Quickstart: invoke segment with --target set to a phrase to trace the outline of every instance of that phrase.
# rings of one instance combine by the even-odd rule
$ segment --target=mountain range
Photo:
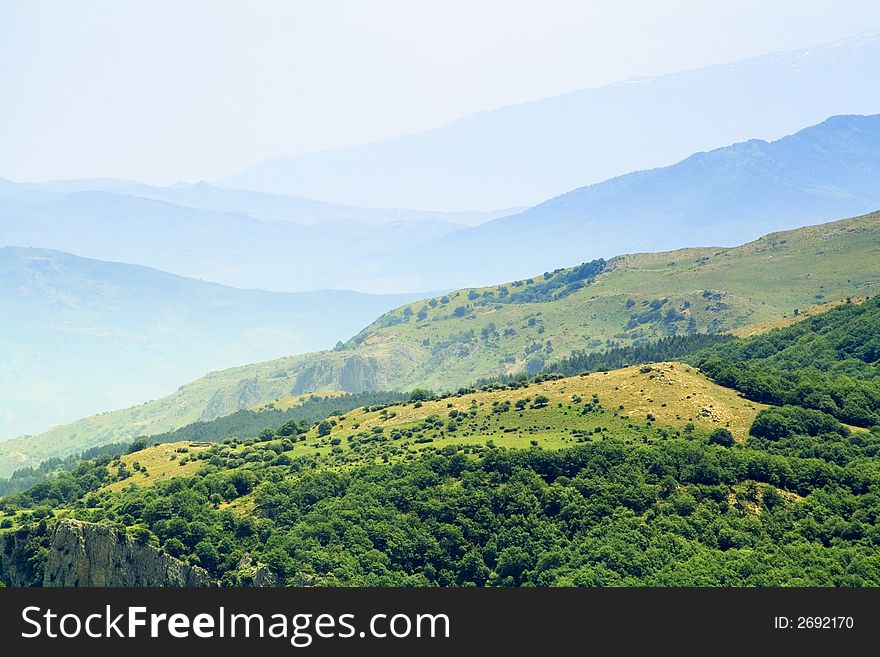
[[[161,188],[118,181],[92,181],[0,186],[0,244],[58,249],[91,258],[129,262],[233,286],[290,292],[321,288],[354,289],[378,294],[490,284],[613,254],[710,244],[736,245],[768,232],[868,212],[880,207],[880,115],[834,117],[773,142],[755,139],[691,156],[672,166],[636,172],[571,191],[523,211],[457,214],[341,207],[300,198],[220,188],[204,183]]]
[[[394,208],[353,207],[312,200],[307,198],[220,187],[204,181],[193,183],[182,182],[162,187],[119,179],[90,179],[56,180],[37,183],[31,182],[20,183],[0,178],[0,196],[24,192],[50,192],[58,194],[68,194],[78,192],[102,192],[148,199],[181,206],[225,213],[243,213],[259,219],[307,224],[322,222],[358,223],[376,226],[393,223],[434,221],[462,225],[477,225],[485,221],[512,213],[511,208],[485,212],[468,211],[456,212],[428,211]]]
[[[359,262],[365,277],[374,276],[380,281],[405,280],[423,289],[456,286],[478,285],[521,277],[594,258],[609,257],[622,252],[650,251],[711,244],[729,246],[752,240],[765,233],[865,213],[880,208],[880,115],[864,116],[837,116],[773,142],[752,140],[707,152],[697,153],[672,166],[633,173],[563,194],[525,211],[432,239],[413,251],[398,250],[379,259]]]
[[[357,147],[267,160],[220,182],[224,186],[295,195],[358,206],[425,208],[455,210],[530,206],[570,190],[636,170],[668,165],[693,153],[753,138],[773,140],[837,114],[871,114],[880,112],[880,88],[872,83],[880,57],[880,30],[820,46],[765,55],[732,63],[644,79],[635,79],[471,115],[437,129]]]

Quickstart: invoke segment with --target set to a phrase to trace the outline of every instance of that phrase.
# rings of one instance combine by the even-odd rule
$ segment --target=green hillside
[[[749,398],[764,403],[797,405],[822,411],[832,415],[844,422],[865,427],[880,425],[880,297],[875,297],[860,304],[845,303],[787,328],[774,330],[744,341],[728,341],[692,355],[688,358],[718,382],[740,391]]]
[[[307,427],[284,425],[255,439],[214,444],[182,442],[149,447],[116,459],[105,456],[26,491],[0,499],[0,532],[14,530],[28,538],[23,555],[40,582],[53,518],[72,518],[125,528],[135,539],[201,568],[223,585],[248,585],[258,570],[279,584],[335,586],[611,586],[855,586],[880,584],[879,472],[875,463],[880,446],[879,430],[854,432],[830,416],[794,406],[766,408],[712,382],[683,363],[658,363],[532,383],[516,382],[488,390],[354,409]]]
[[[100,444],[168,431],[198,420],[208,420],[284,396],[318,390],[455,389],[481,378],[521,371],[535,371],[575,350],[592,351],[673,335],[722,331],[775,320],[816,304],[875,294],[880,288],[880,212],[865,216],[771,235],[737,248],[688,248],[667,253],[626,255],[488,288],[460,290],[439,298],[408,304],[386,314],[336,350],[292,357],[211,373],[164,398],[135,407],[88,418],[43,434],[0,443],[0,477],[23,465],[33,465],[49,457],[66,455]]]

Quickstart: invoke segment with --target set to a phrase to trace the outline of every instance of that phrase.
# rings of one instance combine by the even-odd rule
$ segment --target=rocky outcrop
[[[264,400],[266,396],[261,378],[256,377],[241,379],[232,387],[219,390],[209,399],[205,409],[200,416],[200,420],[209,421],[242,409],[248,408]]]
[[[137,541],[123,532],[106,526],[67,520],[62,520],[56,526],[50,541],[44,572],[43,586],[83,587],[88,586],[157,586],[188,587],[211,586],[213,582],[207,571],[195,566],[191,566],[160,551],[148,544]]]
[[[317,357],[316,362],[310,364],[297,373],[296,381],[290,392],[291,395],[295,395],[302,394],[309,391],[320,390],[335,384],[335,369],[332,362],[327,359]]]
[[[387,389],[389,385],[384,371],[378,359],[372,356],[353,355],[346,358],[339,367],[334,360],[327,358],[322,358],[312,363],[297,374],[296,382],[291,391],[292,395],[302,394],[309,391],[319,390],[330,387],[337,387],[341,390],[352,393]]]
[[[382,389],[385,385],[382,369],[375,357],[352,356],[347,358],[339,374],[339,384],[341,389],[350,392],[361,392]]]
[[[245,554],[240,561],[236,570],[237,580],[237,586],[244,587],[276,587],[281,585],[281,582],[271,569],[266,566],[254,562],[250,554]]]
[[[198,587],[214,585],[214,581],[204,569],[189,565],[129,536],[123,531],[108,526],[65,519],[48,528],[43,536],[38,536],[24,530],[3,535],[0,544],[0,577],[12,586],[83,587],[153,586],[158,587]]]

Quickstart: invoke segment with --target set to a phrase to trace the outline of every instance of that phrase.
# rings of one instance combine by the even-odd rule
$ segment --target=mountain
[[[95,446],[168,431],[198,420],[209,420],[277,398],[316,390],[335,389],[352,392],[389,389],[408,391],[418,387],[446,390],[473,384],[479,378],[526,371],[534,372],[576,350],[589,352],[673,335],[719,332],[777,319],[813,305],[876,294],[880,285],[880,212],[866,216],[770,235],[736,248],[690,248],[669,252],[628,255],[485,288],[460,290],[430,299],[407,304],[385,314],[336,350],[278,359],[212,373],[157,401],[84,419],[37,436],[20,438],[0,443],[0,477],[23,465],[34,465],[51,456],[65,456]]]
[[[244,213],[260,219],[301,223],[336,222],[350,222],[367,224],[373,226],[392,223],[433,221],[465,225],[477,225],[491,219],[512,214],[513,210],[507,209],[484,212],[451,212],[425,211],[394,208],[368,208],[345,206],[298,197],[219,187],[204,181],[196,183],[181,183],[160,187],[125,180],[107,179],[56,180],[38,183],[19,183],[0,178],[0,196],[23,192],[49,192],[62,193],[85,192],[106,192],[155,200],[176,205],[220,212]]]
[[[425,224],[436,223],[474,226],[502,216],[508,216],[514,212],[509,209],[481,212],[470,211],[454,212],[423,211],[394,208],[351,207],[296,197],[219,187],[203,181],[193,184],[180,184],[164,187],[157,187],[139,184],[117,190],[128,195],[221,212],[241,212],[260,219],[275,221],[290,221],[307,224],[335,222],[364,224],[372,226],[381,226],[386,224],[415,223]]]
[[[870,83],[880,62],[880,30],[822,46],[766,55],[729,64],[583,90],[472,115],[441,128],[358,147],[268,160],[222,181],[224,186],[295,195],[358,206],[427,208],[453,210],[530,206],[572,189],[640,169],[665,166],[694,153],[753,138],[775,139],[836,114],[872,114],[880,111],[880,87]]]
[[[187,195],[193,205],[181,205],[166,201],[106,191],[83,191],[60,193],[42,190],[30,190],[0,195],[0,245],[45,248],[76,253],[84,257],[143,265],[184,276],[199,278],[243,288],[256,288],[288,292],[341,286],[346,261],[373,256],[398,248],[414,248],[423,241],[463,228],[462,224],[429,217],[416,220],[396,220],[373,225],[357,221],[356,212],[345,219],[342,213],[330,222],[312,212],[311,218],[319,221],[310,225],[288,221],[262,219],[243,212],[206,209],[195,204],[199,197],[224,195],[221,189],[211,193],[191,192]],[[250,199],[226,197],[228,205],[246,206]],[[405,284],[401,281],[395,286],[400,290]]]
[[[837,116],[773,142],[753,140],[691,156],[673,166],[633,173],[566,193],[518,214],[433,239],[414,250],[400,250],[371,263],[373,275],[382,280],[409,280],[418,287],[462,286],[521,277],[539,271],[623,252],[670,249],[699,244],[733,245],[757,238],[768,231],[789,229],[811,223],[855,215],[880,209],[880,115],[864,116]],[[451,269],[449,262],[461,263]]]
[[[225,189],[202,183],[161,188],[114,183],[116,191],[54,192],[36,188],[0,195],[0,244],[54,248],[104,260],[120,260],[230,285],[288,292],[327,287],[381,293],[487,285],[618,253],[662,250],[703,244],[736,245],[768,233],[880,209],[880,116],[835,116],[770,143],[756,139],[693,155],[674,165],[631,173],[571,191],[523,211],[499,217],[498,212],[468,215],[351,208],[264,193]]]
[[[380,313],[418,295],[377,296],[345,291],[322,291],[292,294],[237,289],[176,276],[145,267],[86,259],[62,252],[40,249],[0,247],[0,307],[4,318],[0,325],[0,439],[31,432],[40,432],[71,419],[169,394],[183,381],[213,369],[333,346]]]

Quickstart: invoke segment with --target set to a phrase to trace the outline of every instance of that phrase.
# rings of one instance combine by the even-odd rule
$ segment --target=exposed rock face
[[[237,585],[241,587],[276,587],[281,585],[281,583],[276,575],[267,566],[254,563],[250,555],[246,554],[239,563],[238,568],[238,580]]]
[[[296,383],[292,389],[291,394],[299,394],[332,386],[337,386],[345,392],[356,393],[374,390],[381,390],[389,387],[386,375],[377,358],[354,355],[345,359],[341,367],[337,367],[333,362],[327,359],[322,359],[310,365],[298,373]]]
[[[185,563],[166,554],[147,544],[140,543],[123,532],[107,526],[71,520],[62,520],[48,529],[48,534],[41,539],[47,550],[40,580],[39,566],[33,559],[33,536],[23,531],[5,535],[0,542],[0,575],[12,586],[83,587],[146,586],[196,587],[213,585],[214,581],[205,570]]]
[[[82,587],[87,586],[168,586],[187,587],[210,586],[213,582],[207,572],[200,568],[192,566],[161,552],[149,545],[140,543],[120,531],[101,525],[63,520],[58,523],[50,540],[43,581],[44,586]]]
[[[308,391],[319,390],[332,384],[335,380],[335,370],[332,363],[325,359],[320,359],[315,363],[310,365],[297,374],[296,382],[289,394],[296,395],[301,394]]]
[[[276,587],[280,585],[280,582],[277,576],[266,566],[261,566],[255,571],[252,587]]]
[[[205,409],[200,417],[201,420],[209,421],[221,416],[255,405],[265,398],[262,382],[257,376],[240,380],[234,387],[218,390],[208,402]]]
[[[342,389],[349,392],[360,392],[381,389],[384,383],[382,370],[377,359],[371,356],[367,358],[359,356],[347,358],[339,375],[339,384]]]

